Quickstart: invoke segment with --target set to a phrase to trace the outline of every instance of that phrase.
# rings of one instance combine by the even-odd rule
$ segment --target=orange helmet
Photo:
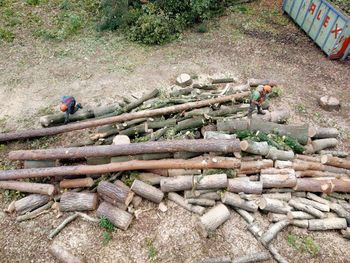
[[[263,89],[266,93],[270,93],[272,90],[271,86],[267,85],[264,85]]]
[[[69,107],[65,104],[63,102],[60,106],[60,110],[63,112],[66,112],[68,108]]]

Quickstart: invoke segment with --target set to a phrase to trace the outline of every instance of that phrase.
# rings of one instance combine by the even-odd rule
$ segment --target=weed
[[[0,144],[0,152],[3,151],[5,151],[7,148],[8,147],[4,144]]]
[[[103,242],[102,242],[104,246],[106,246],[112,238],[112,236],[109,232],[105,231],[102,233],[103,238]]]
[[[148,259],[153,262],[157,259],[158,253],[158,252],[153,243],[153,240],[149,239],[146,239],[146,245],[148,249]]]
[[[4,198],[6,202],[9,202],[20,199],[26,196],[25,195],[25,194],[19,191],[13,190],[4,190],[3,193],[2,192]]]
[[[112,237],[111,233],[115,230],[115,226],[104,216],[103,215],[100,219],[99,223],[100,227],[101,227],[106,230],[102,233],[103,241],[103,245],[107,245],[112,238]]]
[[[272,93],[270,97],[277,97],[281,96],[283,92],[281,87],[273,87],[272,89]]]
[[[127,185],[127,186],[131,187],[132,183],[133,185],[134,180],[138,178],[138,175],[139,173],[135,171],[129,171],[125,172],[121,178],[121,181]]]
[[[40,4],[40,0],[26,0],[26,3],[29,5],[36,6]]]
[[[296,106],[296,110],[300,113],[304,114],[308,114],[307,113],[306,107],[302,104],[297,104]]]
[[[315,257],[319,253],[320,249],[319,245],[309,236],[299,236],[292,233],[289,233],[287,237],[287,241],[289,245],[290,245],[295,249],[301,252],[307,252],[313,256]]]
[[[10,31],[3,28],[0,28],[0,40],[2,40],[6,42],[13,42],[14,38],[14,34]]]
[[[204,33],[208,32],[208,28],[207,24],[203,23],[202,22],[199,26],[198,24],[197,31],[199,33]]]

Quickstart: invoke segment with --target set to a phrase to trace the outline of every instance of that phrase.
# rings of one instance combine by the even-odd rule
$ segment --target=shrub
[[[128,13],[128,1],[126,0],[102,0],[101,4],[100,5],[100,11],[102,15],[101,21],[98,25],[98,30],[114,30],[124,25],[125,18],[127,13]]]

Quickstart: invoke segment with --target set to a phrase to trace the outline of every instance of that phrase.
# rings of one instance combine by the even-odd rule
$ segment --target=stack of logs
[[[127,121],[101,127],[93,134],[88,143],[80,143],[74,147],[40,150],[23,150],[10,152],[9,159],[24,161],[24,169],[0,171],[0,189],[13,189],[31,194],[10,204],[8,212],[17,212],[17,222],[34,218],[58,203],[60,212],[77,212],[63,223],[74,220],[78,215],[88,217],[80,211],[96,211],[97,216],[106,218],[120,229],[127,230],[142,200],[148,200],[164,208],[164,198],[170,200],[187,210],[198,215],[198,231],[202,236],[207,237],[230,218],[231,211],[235,211],[246,220],[250,232],[265,246],[269,253],[263,252],[250,256],[270,258],[270,253],[278,262],[286,262],[270,243],[283,228],[290,225],[311,230],[341,230],[345,238],[350,238],[350,181],[349,177],[350,163],[346,152],[330,151],[324,149],[337,146],[339,133],[335,128],[312,128],[307,125],[294,126],[281,124],[285,122],[289,115],[286,111],[273,111],[262,119],[255,116],[250,119],[245,118],[247,106],[243,104],[231,104],[241,102],[250,92],[238,93],[258,84],[275,84],[270,81],[251,80],[245,85],[234,86],[231,79],[217,79],[208,84],[192,83],[190,87],[182,87],[171,92],[169,97],[163,100],[149,100],[157,95],[158,91],[147,94],[137,101],[108,113],[111,118],[128,116],[121,119]],[[278,149],[264,141],[238,140],[235,133],[244,130],[269,134],[275,132],[282,136],[289,136],[305,147],[304,154],[296,154],[291,150]],[[266,212],[271,223],[269,230],[263,231],[255,221],[254,214],[258,211]],[[51,183],[42,184],[20,181],[25,178],[51,177]],[[59,123],[61,116],[42,117],[44,127]],[[16,133],[0,135],[0,140],[22,138],[23,134]],[[29,137],[42,136],[42,131],[36,130],[25,133]],[[102,140],[112,145],[85,146]],[[140,171],[134,178],[124,172],[133,170]],[[208,101],[202,100],[196,110],[198,100],[210,97]],[[58,233],[56,229],[48,237],[52,238]],[[94,126],[102,119],[92,120]],[[229,101],[231,106],[223,105]],[[130,138],[136,139],[132,144]],[[163,116],[158,119],[153,116]],[[95,111],[94,116],[99,116]]]

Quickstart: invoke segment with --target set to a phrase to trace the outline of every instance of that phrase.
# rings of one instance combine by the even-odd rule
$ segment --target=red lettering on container
[[[322,12],[322,10],[320,10],[317,16],[317,20],[320,20],[320,16]]]
[[[335,29],[334,29],[330,32],[335,34],[335,39],[337,39],[338,33],[339,31],[339,34],[342,30],[342,28],[338,28],[338,24],[336,24]]]
[[[330,18],[328,15],[325,19],[323,26],[326,27],[327,27],[328,23],[330,19]]]
[[[313,15],[315,11],[317,6],[315,5],[317,4],[312,3],[312,4],[309,11],[311,11],[312,15]]]

